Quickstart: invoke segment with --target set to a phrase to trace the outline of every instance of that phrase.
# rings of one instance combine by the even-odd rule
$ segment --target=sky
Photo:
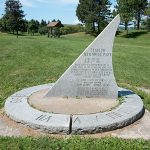
[[[58,19],[62,21],[62,23],[67,24],[76,24],[79,22],[76,16],[76,8],[78,4],[79,0],[20,0],[21,3],[23,7],[22,9],[23,9],[26,16],[24,17],[28,20],[35,19],[40,21],[43,19],[47,21],[51,21],[54,19],[58,20]],[[4,15],[4,11],[5,5],[4,6],[5,0],[0,0],[0,16],[1,18],[3,13]],[[110,0],[112,1],[110,2],[114,4],[114,0]]]

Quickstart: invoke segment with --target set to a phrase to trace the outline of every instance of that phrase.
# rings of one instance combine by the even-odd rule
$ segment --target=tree
[[[52,22],[56,22],[55,18],[54,20],[53,18]]]
[[[11,32],[12,30],[14,34],[14,31],[16,31],[17,35],[17,39],[18,37],[18,33],[22,24],[23,20],[24,15],[25,16],[23,11],[21,10],[22,6],[19,0],[6,0],[5,5],[5,13],[3,17],[6,21],[7,26]]]
[[[112,14],[113,18],[117,16],[117,11],[114,9],[113,8]]]
[[[40,25],[40,27],[45,27],[47,24],[47,22],[42,19]]]
[[[124,23],[125,25],[125,29],[127,32],[126,33],[128,34],[128,23],[131,19],[132,20],[134,13],[133,15],[134,7],[133,9],[134,1],[132,0],[117,0],[117,4],[116,9],[117,7],[117,12],[120,14],[121,18],[121,19]]]
[[[28,29],[30,33],[32,33],[33,36],[35,34],[33,33],[37,33],[39,29],[39,25],[40,25],[38,21],[33,19],[29,21],[28,25]]]
[[[39,30],[38,30],[41,35],[46,35],[44,34],[48,33],[47,22],[42,19],[40,25]]]
[[[147,8],[145,10],[144,15],[147,16],[147,19],[150,19],[150,3],[149,1]]]
[[[135,17],[137,20],[137,29],[139,30],[140,29],[141,15],[144,14],[146,7],[147,9],[148,4],[148,0],[134,0],[134,6],[133,4],[135,13]]]
[[[0,31],[7,31],[6,22],[6,21],[3,17],[1,18],[0,19]]]
[[[87,24],[85,25],[89,27],[90,29],[91,27],[91,32],[94,33],[95,33],[99,34],[101,31],[103,27],[104,29],[103,25],[106,26],[106,20],[110,14],[110,9],[109,11],[110,4],[109,0],[79,0],[79,3],[77,7],[76,14],[78,18],[81,22]]]
[[[27,32],[28,30],[28,22],[25,18],[25,20],[23,20],[20,22],[20,26],[19,31],[23,32]]]
[[[148,17],[147,18],[144,22],[145,23],[143,23],[146,28],[146,29],[150,31],[150,3],[149,1],[148,6],[146,9],[144,14],[146,14],[144,15]]]

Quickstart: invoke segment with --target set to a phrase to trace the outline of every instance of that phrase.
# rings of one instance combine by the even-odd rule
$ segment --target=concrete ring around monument
[[[124,127],[131,124],[137,120],[141,118],[144,113],[144,108],[143,103],[140,97],[131,91],[127,89],[122,88],[118,88],[118,95],[122,97],[123,101],[122,102],[119,106],[115,108],[110,111],[102,112],[93,114],[79,115],[73,115],[59,114],[43,112],[34,108],[28,104],[28,99],[32,94],[41,90],[49,89],[54,85],[52,84],[44,84],[46,85],[41,85],[21,90],[12,95],[6,100],[5,107],[5,111],[8,116],[15,121],[36,129],[40,129],[42,131],[50,133],[55,133],[76,134],[80,134],[95,133],[109,131]]]

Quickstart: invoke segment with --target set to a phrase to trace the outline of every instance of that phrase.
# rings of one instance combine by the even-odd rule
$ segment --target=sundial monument
[[[120,128],[124,127],[134,122],[139,119],[143,115],[144,111],[143,103],[140,97],[131,91],[126,89],[120,88],[117,85],[114,75],[112,61],[112,54],[113,44],[117,28],[120,22],[120,16],[116,16],[102,32],[85,50],[74,62],[65,72],[58,80],[55,84],[48,84],[32,87],[19,91],[12,95],[6,100],[5,107],[5,111],[8,116],[12,119],[16,121],[24,124],[36,129],[40,129],[45,132],[54,133],[79,134],[90,133],[103,132]],[[120,104],[116,104],[118,96],[122,96],[123,102]],[[107,104],[111,105],[103,109]]]

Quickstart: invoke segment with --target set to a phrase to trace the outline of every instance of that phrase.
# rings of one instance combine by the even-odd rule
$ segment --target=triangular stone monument
[[[80,98],[89,97],[96,97],[113,99],[117,99],[118,95],[118,88],[115,79],[113,71],[112,60],[112,52],[114,39],[116,31],[120,22],[120,18],[118,14],[112,21],[103,31],[85,50],[75,61],[65,72],[58,80],[46,95],[46,97],[76,97]]]

